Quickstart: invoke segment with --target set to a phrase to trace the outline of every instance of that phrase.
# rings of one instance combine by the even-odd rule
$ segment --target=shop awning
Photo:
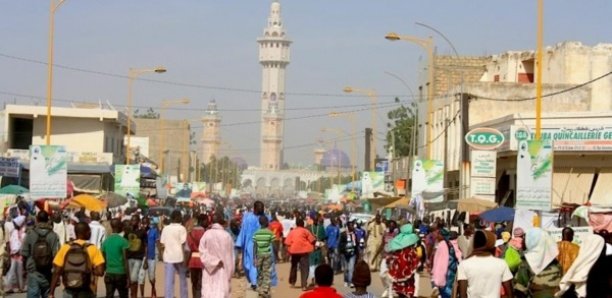
[[[457,210],[460,212],[468,212],[471,214],[478,214],[485,211],[495,208],[498,206],[495,202],[488,200],[474,197],[472,198],[468,198],[459,200],[458,203]]]
[[[601,206],[612,207],[612,169],[602,169],[599,174],[590,202],[592,204]]]
[[[560,207],[564,203],[572,203],[581,205],[587,202],[594,177],[594,172],[587,172],[583,170],[571,171],[568,169],[561,169],[554,172],[553,177],[553,199],[552,203],[553,207]]]

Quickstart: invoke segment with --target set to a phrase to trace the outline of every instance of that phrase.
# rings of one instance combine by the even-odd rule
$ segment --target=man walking
[[[380,267],[381,259],[381,252],[383,239],[386,228],[384,223],[382,223],[381,217],[379,213],[377,213],[374,220],[368,223],[367,228],[367,238],[366,249],[367,261],[372,271],[378,271]]]
[[[188,298],[187,282],[186,278],[187,272],[186,266],[184,264],[184,250],[183,248],[187,239],[187,232],[184,226],[182,226],[182,215],[180,211],[176,210],[171,213],[171,224],[163,228],[160,241],[164,248],[163,255],[163,260],[165,267],[165,297],[174,297],[174,286],[175,276],[178,272],[179,278],[180,298]]]
[[[54,269],[51,281],[51,287],[49,297],[54,298],[54,293],[61,276],[64,286],[64,297],[83,298],[95,298],[96,296],[93,290],[94,286],[92,282],[94,276],[101,276],[104,274],[105,262],[103,255],[98,248],[86,242],[91,238],[91,231],[88,224],[80,222],[75,225],[75,230],[76,240],[70,242],[61,246],[53,261]]]
[[[147,239],[146,230],[140,226],[140,220],[139,216],[132,216],[130,222],[131,228],[129,232],[126,231],[125,237],[129,243],[129,247],[127,251],[130,279],[130,296],[133,298],[137,298],[138,288],[138,278],[139,272],[143,264],[143,260],[146,254],[146,247]]]
[[[129,272],[129,268],[127,258],[127,249],[130,247],[128,241],[120,235],[122,231],[122,224],[120,220],[116,218],[111,220],[111,225],[112,233],[102,244],[102,252],[106,261],[106,270],[104,279],[106,287],[106,298],[113,298],[116,289],[119,293],[119,298],[128,298]]]
[[[258,273],[257,290],[260,298],[270,298],[270,280],[272,261],[273,247],[272,247],[275,236],[273,232],[268,229],[268,219],[264,216],[260,216],[259,221],[261,227],[254,235],[253,239],[255,243],[256,264]]]
[[[229,298],[231,294],[231,280],[234,269],[234,242],[231,235],[224,229],[225,220],[222,212],[216,212],[213,219],[213,225],[202,237],[199,244],[200,258],[203,265],[202,278],[202,288],[206,290],[202,292],[201,298]]]
[[[253,206],[253,212],[249,212],[244,215],[240,232],[236,240],[236,247],[241,248],[244,271],[248,281],[252,289],[256,289],[257,285],[257,270],[254,261],[254,250],[253,237],[255,233],[260,227],[259,220],[259,216],[264,215],[264,204],[260,201],[256,201]],[[271,279],[271,285],[276,286],[277,282],[277,278],[274,264],[275,260],[273,260]]]
[[[291,264],[290,271],[289,282],[294,288],[297,278],[297,271],[298,263],[300,268],[301,286],[302,290],[307,290],[307,282],[309,271],[309,254],[314,251],[314,244],[317,240],[310,231],[304,228],[304,221],[301,217],[296,220],[296,227],[289,234],[285,240],[285,244],[291,257]]]
[[[340,234],[339,248],[338,248],[341,258],[342,263],[344,270],[344,283],[345,287],[352,287],[352,276],[354,268],[358,253],[358,241],[353,222],[347,222],[347,229]]]
[[[187,238],[187,242],[190,252],[191,252],[190,257],[188,264],[191,279],[193,298],[200,298],[202,289],[202,272],[203,268],[202,263],[200,259],[200,255],[199,248],[200,241],[205,232],[208,225],[208,217],[204,214],[199,214],[197,217],[197,224],[189,233]]]
[[[325,228],[326,239],[326,243],[328,255],[327,256],[328,262],[335,273],[340,273],[340,267],[337,247],[338,249],[339,236],[340,232],[337,221],[338,222],[337,218],[331,218],[331,224]]]
[[[37,223],[33,230],[27,233],[21,253],[26,263],[26,269],[28,273],[27,278],[27,294],[28,298],[40,297],[45,298],[49,296],[51,277],[52,277],[53,257],[59,251],[59,240],[57,235],[53,232],[52,227],[49,222],[49,217],[48,213],[44,211],[40,211],[37,215],[36,219]]]
[[[100,213],[95,211],[90,213],[91,221],[89,224],[91,231],[91,237],[89,241],[90,243],[94,245],[98,248],[100,249],[101,245],[104,241],[106,237],[106,229],[101,225],[100,220]]]

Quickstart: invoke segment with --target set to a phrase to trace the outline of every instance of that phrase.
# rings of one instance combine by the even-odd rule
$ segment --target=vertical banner
[[[30,150],[30,195],[32,199],[49,198],[67,198],[67,175],[68,155],[64,146],[48,145],[31,145]]]
[[[412,199],[421,194],[422,198],[430,203],[441,202],[444,200],[443,192],[444,190],[444,164],[442,161],[434,160],[421,160],[419,159],[414,161],[412,173]]]
[[[140,167],[139,163],[134,165],[115,165],[115,173],[114,182],[115,193],[125,196],[129,193],[136,198],[139,196],[140,188]]]
[[[385,172],[363,172],[361,179],[362,187],[362,191],[361,198],[373,198],[375,192],[381,192],[385,190]]]
[[[517,164],[517,185],[516,208],[545,211],[551,210],[552,198],[553,155],[553,148],[550,140],[523,140],[518,143]]]
[[[471,150],[471,174],[470,193],[472,196],[495,201],[496,179],[496,170],[497,152],[492,150]]]

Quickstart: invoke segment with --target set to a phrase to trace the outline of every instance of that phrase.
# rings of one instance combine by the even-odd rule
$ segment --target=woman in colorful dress
[[[392,283],[391,287],[393,292],[400,297],[412,297],[415,292],[415,274],[417,269],[420,265],[419,259],[416,252],[415,246],[420,238],[414,232],[412,224],[405,224],[400,229],[400,233],[389,242],[385,248],[387,255],[386,259],[388,266],[388,278]]]

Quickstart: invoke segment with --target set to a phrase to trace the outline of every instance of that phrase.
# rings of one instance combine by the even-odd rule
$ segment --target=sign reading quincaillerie
[[[496,179],[496,170],[497,152],[492,150],[471,150],[471,181],[470,188],[472,196],[478,197],[495,201]]]
[[[553,149],[556,151],[612,151],[612,127],[594,126],[583,126],[581,127],[570,127],[542,128],[541,135],[541,139],[553,141]],[[518,150],[518,143],[521,139],[534,140],[535,131],[532,127],[528,128],[512,125],[509,132],[510,146],[510,150]]]

